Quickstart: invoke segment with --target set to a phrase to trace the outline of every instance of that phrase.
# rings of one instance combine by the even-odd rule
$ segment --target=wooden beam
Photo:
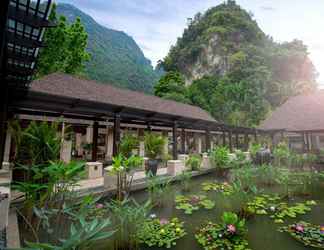
[[[95,162],[97,161],[98,149],[98,134],[99,124],[96,120],[93,125],[93,136],[92,140],[93,138],[92,149],[92,161]]]
[[[173,148],[172,147],[173,151],[172,149],[173,154],[173,160],[177,160],[178,156],[177,143],[177,130],[178,126],[176,120],[173,125],[172,133],[173,139],[173,144],[172,142]]]
[[[114,156],[118,155],[119,151],[120,137],[120,123],[121,117],[120,119],[120,114],[115,114],[114,121],[114,133],[113,140],[114,138],[113,147],[113,156]]]

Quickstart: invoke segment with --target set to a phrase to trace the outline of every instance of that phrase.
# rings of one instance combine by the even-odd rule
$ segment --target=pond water
[[[177,241],[177,245],[171,248],[175,250],[190,250],[203,249],[198,244],[194,236],[198,228],[208,221],[216,222],[220,222],[220,217],[224,211],[229,211],[238,212],[241,206],[240,197],[239,195],[222,196],[224,195],[212,191],[208,192],[202,191],[201,185],[203,182],[216,180],[212,174],[210,175],[202,176],[191,180],[191,190],[188,192],[183,192],[179,184],[172,185],[172,190],[168,195],[168,200],[162,207],[153,209],[152,213],[156,214],[158,218],[169,218],[176,217],[185,222],[185,228],[187,235]],[[257,216],[247,221],[249,247],[254,250],[300,250],[309,249],[289,236],[288,234],[276,231],[283,224],[276,224],[267,216]],[[208,210],[202,209],[194,211],[192,215],[188,215],[184,214],[183,210],[177,210],[175,207],[175,196],[179,194],[205,194],[216,203],[214,209]],[[323,188],[318,187],[313,190],[310,196],[304,197],[295,197],[292,202],[296,202],[314,199],[318,204],[312,207],[313,210],[304,215],[299,216],[294,220],[284,220],[290,224],[296,221],[304,220],[316,224],[324,225],[324,201]],[[139,191],[132,196],[139,202],[145,202],[149,195],[144,191]],[[265,188],[263,192],[271,194],[281,193],[277,186],[270,188]],[[141,247],[142,250],[153,250],[162,248],[155,248]],[[107,249],[107,245],[103,244],[102,250]]]

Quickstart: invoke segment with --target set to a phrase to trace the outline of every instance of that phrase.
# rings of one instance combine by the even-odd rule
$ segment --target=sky
[[[123,31],[132,36],[143,51],[146,57],[150,59],[154,66],[159,59],[163,59],[167,54],[171,45],[175,44],[178,37],[182,35],[184,29],[187,25],[187,19],[192,17],[198,12],[202,12],[225,1],[221,0],[56,0],[56,2],[62,2],[71,3],[94,18],[99,23],[109,28]],[[244,9],[253,13],[254,17],[263,31],[274,38],[274,40],[279,42],[290,41],[294,39],[300,39],[308,46],[311,58],[319,74],[318,82],[324,87],[324,0],[236,0]]]

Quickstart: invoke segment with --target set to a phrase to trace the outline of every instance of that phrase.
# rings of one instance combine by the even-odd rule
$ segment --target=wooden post
[[[232,131],[230,129],[228,133],[229,141],[229,146],[230,152],[233,152],[232,135]]]
[[[225,130],[223,130],[222,137],[222,143],[225,148],[226,145],[226,134]]]
[[[186,154],[186,132],[184,128],[182,128],[181,133],[181,152],[182,154]]]
[[[306,147],[305,136],[305,132],[303,132],[301,133],[302,139],[303,146],[302,144],[303,148],[303,153],[307,152],[306,151]]]
[[[96,120],[93,125],[93,136],[92,140],[93,138],[92,149],[92,161],[95,162],[97,161],[98,144],[98,134],[99,124]]]
[[[177,160],[178,156],[177,145],[177,122],[174,122],[173,127],[172,133],[173,139],[173,145],[172,143],[173,147],[173,160]]]
[[[236,149],[239,149],[239,133],[237,133],[239,132],[235,133],[235,137]]]
[[[255,143],[258,143],[258,134],[256,129],[254,132],[254,135]]]
[[[245,132],[244,141],[245,147],[245,151],[248,151],[249,149],[249,136],[248,132]]]
[[[205,152],[208,152],[210,150],[211,146],[211,140],[210,136],[211,137],[210,131],[208,128],[205,132],[205,143],[206,145]]]
[[[120,114],[115,114],[114,121],[114,134],[113,151],[113,156],[114,156],[118,155],[119,151],[120,135]]]

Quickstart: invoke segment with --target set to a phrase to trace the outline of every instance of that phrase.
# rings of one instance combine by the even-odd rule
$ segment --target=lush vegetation
[[[201,209],[199,208],[212,209],[215,205],[215,203],[207,198],[207,196],[203,195],[196,195],[188,196],[178,195],[175,200],[176,204],[176,209],[184,210],[184,213],[187,214],[192,214],[194,210],[195,211]]]
[[[161,74],[160,71],[155,71],[152,66],[150,61],[146,58],[140,48],[132,38],[123,32],[107,28],[100,25],[91,17],[70,4],[59,4],[57,7],[58,14],[67,17],[69,23],[72,23],[79,18],[84,26],[88,39],[87,52],[91,55],[91,59],[86,62],[85,67],[85,75],[91,79],[97,80],[104,83],[112,84],[130,89],[148,92],[152,92],[153,85],[158,79]],[[53,53],[58,53],[54,49]]]
[[[281,232],[285,232],[289,233],[292,237],[304,244],[305,246],[312,247],[320,249],[324,249],[324,227],[302,221],[297,223],[290,225],[282,227],[279,229]]]
[[[258,124],[267,114],[272,109],[283,103],[290,96],[308,91],[315,88],[316,73],[313,65],[308,56],[308,50],[302,41],[296,40],[291,42],[279,43],[274,42],[272,38],[265,35],[251,15],[234,2],[230,0],[208,10],[204,14],[198,13],[184,31],[183,35],[171,49],[160,65],[168,72],[155,87],[155,94],[162,97],[194,104],[210,112],[217,119],[235,125],[246,125],[253,126]],[[185,78],[187,83],[191,83],[190,86],[185,86]]]
[[[248,250],[248,243],[245,237],[247,231],[245,227],[245,220],[241,220],[235,213],[225,212],[222,216],[222,222],[217,224],[210,222],[205,226],[200,229],[196,235],[196,238],[201,246],[206,250],[220,249],[231,250],[229,249],[238,250]]]
[[[184,222],[180,222],[178,218],[173,218],[170,220],[162,218],[163,219],[150,219],[146,221],[143,226],[138,235],[140,242],[144,243],[150,247],[155,246],[161,247],[170,248],[176,244],[176,240],[183,237],[186,233],[183,227]]]
[[[90,60],[90,54],[86,51],[88,36],[82,23],[80,18],[76,18],[73,23],[69,24],[65,16],[58,17],[56,13],[56,5],[54,5],[49,18],[52,22],[57,22],[57,26],[54,28],[48,29],[45,33],[44,41],[46,45],[41,51],[37,68],[37,76],[40,77],[56,72],[61,72],[71,74],[82,74],[84,71],[85,62]]]

